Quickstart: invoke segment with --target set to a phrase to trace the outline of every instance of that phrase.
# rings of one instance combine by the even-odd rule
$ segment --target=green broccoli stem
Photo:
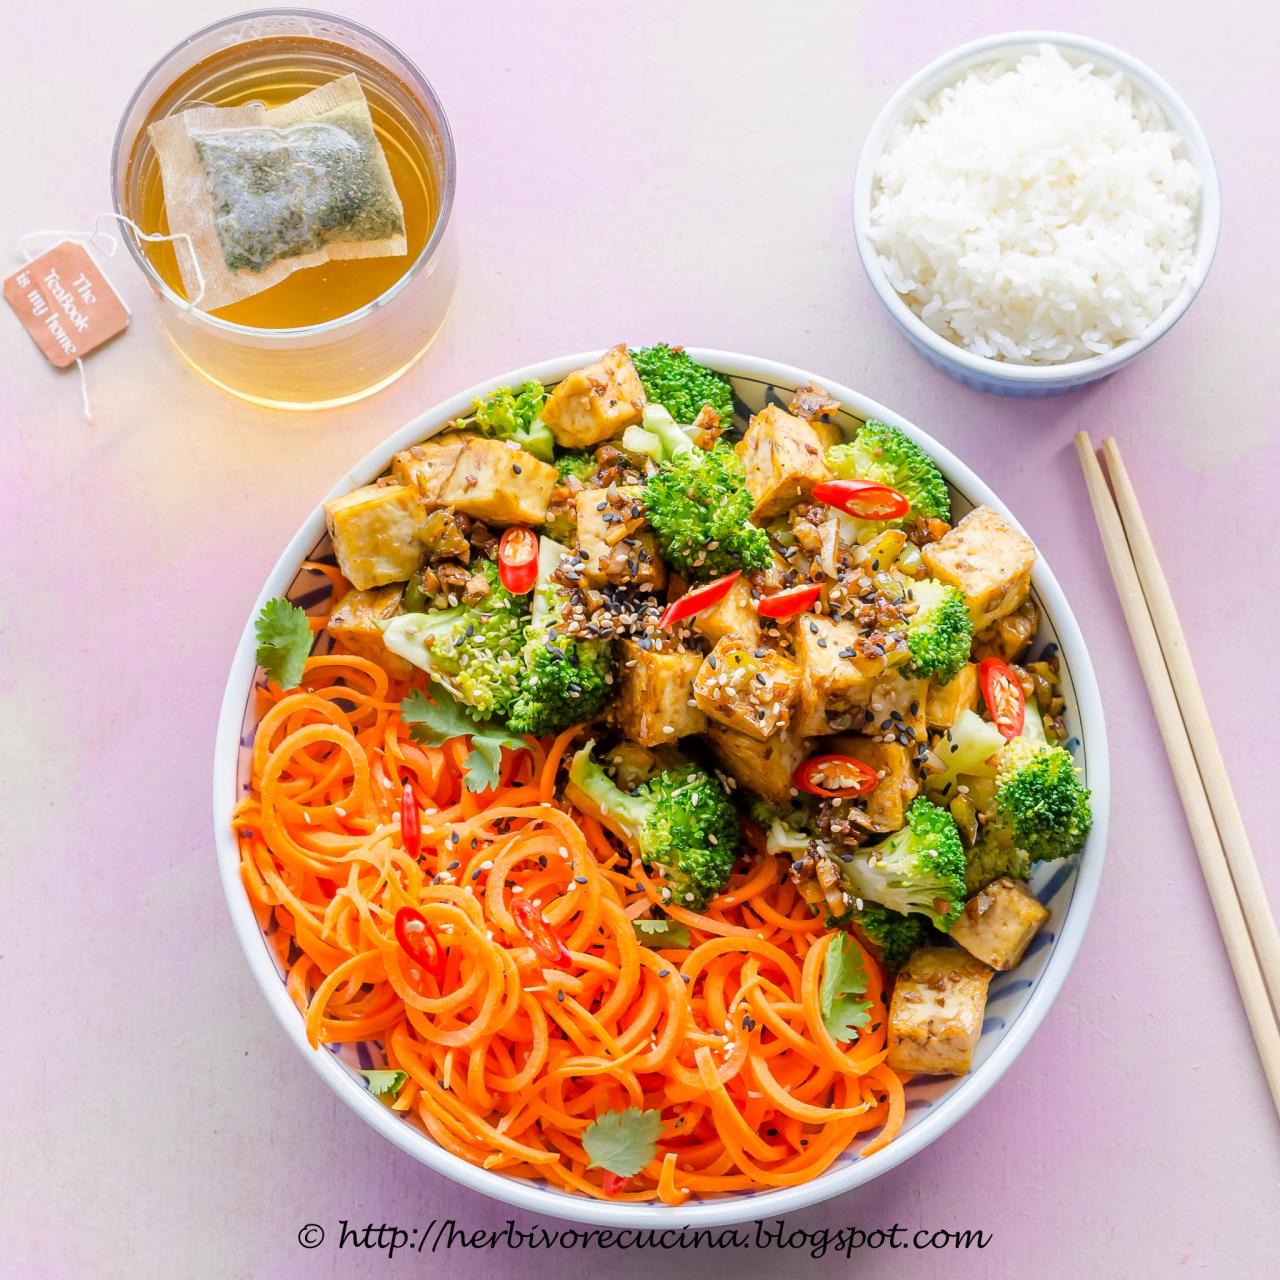
[[[577,752],[570,763],[565,798],[577,807],[595,817],[618,837],[631,843],[638,843],[641,832],[653,809],[653,801],[642,795],[632,795],[619,788],[592,756],[593,740]]]

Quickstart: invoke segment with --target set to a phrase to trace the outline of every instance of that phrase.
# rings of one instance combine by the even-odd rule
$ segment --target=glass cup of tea
[[[405,256],[353,257],[304,268],[260,292],[210,312],[188,301],[174,241],[147,242],[126,230],[125,241],[158,297],[165,330],[184,359],[211,382],[239,397],[273,408],[324,409],[358,400],[389,385],[424,355],[444,321],[456,280],[457,256],[449,221],[456,180],[455,146],[442,105],[430,84],[407,57],[373,32],[346,18],[300,9],[278,9],[235,15],[201,29],[164,55],[143,79],[125,109],[117,131],[112,166],[113,208],[148,234],[169,234],[160,166],[147,129],[152,122],[195,105],[277,107],[348,73],[356,73],[404,212]]]

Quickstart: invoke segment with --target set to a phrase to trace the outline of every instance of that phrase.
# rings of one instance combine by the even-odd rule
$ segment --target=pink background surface
[[[1163,3],[846,3],[775,5],[520,3],[414,4],[347,1],[343,7],[408,50],[441,92],[455,130],[462,164],[455,213],[466,259],[454,310],[434,351],[398,385],[367,403],[312,417],[275,414],[238,403],[201,382],[167,351],[145,283],[123,258],[105,264],[135,313],[131,333],[88,363],[97,421],[84,423],[74,376],[50,371],[14,318],[1,319],[3,468],[0,704],[5,766],[0,772],[4,1106],[0,1113],[0,1273],[38,1280],[78,1277],[645,1276],[731,1266],[744,1275],[1273,1276],[1280,1209],[1277,1129],[1096,536],[1070,442],[1079,426],[1120,437],[1176,593],[1273,900],[1280,901],[1274,832],[1274,746],[1260,656],[1275,642],[1274,567],[1265,548],[1280,461],[1274,400],[1275,167],[1272,51],[1280,32],[1273,7],[1228,0],[1209,9]],[[862,1253],[851,1263],[773,1254],[363,1256],[295,1243],[304,1222],[458,1220],[500,1227],[509,1211],[454,1187],[376,1138],[302,1065],[259,998],[233,938],[215,874],[207,797],[213,732],[227,664],[253,598],[284,541],[344,467],[409,417],[462,387],[524,362],[622,340],[666,339],[753,352],[827,373],[895,407],[967,458],[1008,501],[1053,564],[1090,641],[1107,705],[1114,767],[1111,851],[1100,898],[1078,962],[1038,1036],[986,1101],[929,1150],[865,1189],[794,1217],[791,1224],[983,1228],[996,1237],[985,1253]],[[1223,243],[1209,283],[1188,318],[1130,372],[1070,397],[1030,404],[963,390],[926,366],[886,322],[854,259],[847,192],[861,136],[888,93],[917,66],[965,39],[1032,25],[1059,26],[1116,43],[1151,63],[1188,97],[1216,151],[1224,189]],[[106,167],[118,109],[155,55],[229,5],[118,0],[109,5],[4,5],[0,235],[85,224],[108,203]]]

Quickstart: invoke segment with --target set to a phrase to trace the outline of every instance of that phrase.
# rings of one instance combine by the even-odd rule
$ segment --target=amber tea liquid
[[[350,48],[311,36],[283,35],[259,38],[214,52],[181,75],[157,101],[148,118],[156,119],[200,102],[224,108],[259,101],[269,110],[349,72],[357,73],[367,99],[372,119],[403,206],[408,252],[402,256],[333,261],[295,272],[281,282],[253,296],[211,313],[234,324],[269,329],[308,327],[349,315],[381,296],[403,276],[425,247],[440,211],[439,162],[441,139],[422,132],[421,121],[404,108],[409,93],[387,70]],[[129,164],[133,176],[128,214],[147,232],[168,233],[161,174],[144,128],[139,132]],[[186,297],[173,243],[145,243],[142,247],[158,274],[179,297]]]

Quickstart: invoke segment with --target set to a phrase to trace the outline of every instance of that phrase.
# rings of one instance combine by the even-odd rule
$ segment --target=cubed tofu
[[[926,718],[930,729],[944,729],[951,728],[962,711],[976,709],[978,696],[977,665],[971,662],[965,664],[951,680],[942,686],[930,680],[926,700]]]
[[[348,652],[375,662],[396,679],[409,679],[414,669],[407,661],[387,650],[383,640],[383,630],[379,624],[397,616],[404,590],[402,582],[370,590],[349,590],[341,599],[331,615],[327,627],[330,634]]]
[[[891,669],[880,674],[873,683],[867,708],[870,714],[863,731],[873,736],[891,733],[896,739],[907,738],[909,742],[902,744],[910,749],[913,744],[923,744],[927,737],[926,725],[927,701],[929,683],[927,679],[908,677],[899,670]]]
[[[439,496],[474,434],[455,431],[448,431],[402,451],[393,457],[392,474],[400,483],[414,486],[429,507],[439,505]]]
[[[976,632],[1013,612],[1028,598],[1031,572],[1036,556],[1034,544],[1023,532],[988,506],[979,506],[971,511],[939,540],[922,548],[922,559],[930,574],[941,581],[958,587],[966,596]]]
[[[812,754],[812,740],[789,730],[780,731],[762,742],[713,721],[708,722],[705,740],[723,771],[733,777],[740,785],[777,805],[787,805],[793,796],[792,776],[797,766]]]
[[[713,644],[730,634],[735,634],[754,647],[759,643],[761,628],[760,618],[756,610],[749,583],[746,578],[739,578],[724,598],[711,607],[694,616],[693,621],[694,629]]]
[[[610,583],[633,586],[642,591],[658,591],[666,584],[666,568],[659,551],[656,537],[645,523],[639,486],[623,486],[614,490],[622,500],[617,503],[611,502],[609,489],[583,489],[576,497],[577,525],[577,546],[581,554],[582,570],[588,584],[595,587]]]
[[[977,959],[999,971],[1007,970],[1018,964],[1035,935],[1049,917],[1050,911],[1035,898],[1023,881],[1005,877],[993,882],[969,899],[962,914],[950,929],[950,937]]]
[[[898,1072],[959,1075],[968,1072],[981,1031],[992,970],[961,949],[945,947],[927,947],[916,950],[896,977],[889,1013],[887,1066]]]
[[[737,449],[744,466],[747,487],[754,500],[752,518],[759,522],[785,511],[797,501],[807,496],[815,483],[830,478],[824,460],[826,449],[839,435],[830,424],[812,423],[787,413],[776,405],[769,405],[752,417],[749,427]]]
[[[495,440],[469,433],[451,433],[440,439],[431,440],[396,455],[392,471],[402,482],[415,484],[427,508],[449,507],[492,524],[541,524],[546,518],[551,493],[560,480],[556,468],[536,458],[510,441]]]
[[[1038,606],[1028,598],[1017,609],[996,621],[974,636],[973,645],[973,656],[976,662],[988,657],[996,657],[1008,664],[1022,657],[1034,638],[1039,627],[1040,616]]]
[[[702,710],[690,705],[692,683],[702,663],[702,655],[696,653],[656,652],[630,640],[623,640],[619,647],[617,700],[612,713],[617,726],[628,739],[646,747],[658,746],[705,730],[706,720]]]
[[[735,634],[721,639],[702,663],[693,684],[693,692],[698,705],[707,716],[761,741],[788,725],[792,706],[799,691],[800,669],[795,663],[775,651],[754,647]]]
[[[561,447],[576,449],[589,448],[619,435],[628,426],[641,420],[646,396],[625,344],[619,344],[604,353],[600,360],[568,375],[554,388],[540,414]]]
[[[811,735],[826,734],[861,726],[860,714],[869,704],[876,677],[864,673],[849,656],[860,636],[858,628],[852,623],[817,614],[802,614],[791,623],[792,646],[803,674],[793,719],[798,732]]]
[[[324,504],[325,519],[341,573],[357,589],[364,590],[408,579],[421,565],[424,553],[420,533],[426,513],[417,491],[412,486],[391,483],[363,486]]]
[[[919,792],[919,785],[913,770],[911,753],[898,742],[884,742],[883,736],[841,735],[824,745],[824,750],[834,753],[851,755],[869,765],[881,777],[878,785],[865,795],[848,802],[866,815],[863,824],[874,832],[885,833],[900,829],[904,825],[906,808]]]

